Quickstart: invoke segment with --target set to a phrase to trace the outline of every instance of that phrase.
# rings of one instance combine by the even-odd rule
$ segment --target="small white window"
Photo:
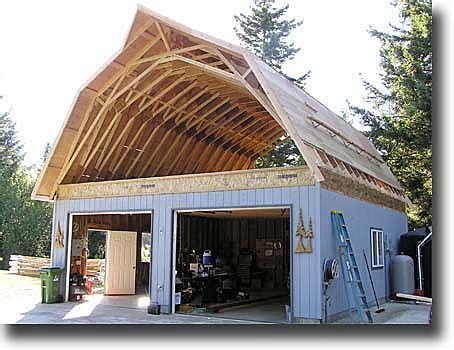
[[[384,267],[384,238],[383,231],[378,229],[371,229],[371,249],[372,263],[372,267],[375,268]]]

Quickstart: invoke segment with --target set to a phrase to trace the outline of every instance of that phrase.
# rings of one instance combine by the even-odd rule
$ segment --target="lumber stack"
[[[31,256],[15,255],[11,255],[9,262],[9,272],[15,274],[35,277],[39,277],[39,269],[50,266],[51,264],[50,258],[35,257]],[[104,270],[105,264],[105,259],[87,259],[87,274],[91,276],[102,278],[102,274]]]
[[[50,258],[45,258],[28,256],[16,255],[11,255],[9,262],[9,271],[16,274],[37,277],[39,276],[39,269],[43,267],[50,266]]]
[[[105,269],[105,259],[87,259],[87,275],[90,276],[96,277],[102,280],[103,278],[103,273]]]

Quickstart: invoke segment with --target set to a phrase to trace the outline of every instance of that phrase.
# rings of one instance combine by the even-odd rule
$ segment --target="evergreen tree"
[[[253,4],[250,8],[250,14],[240,14],[234,17],[236,24],[235,31],[243,46],[249,49],[270,66],[285,76],[299,87],[304,87],[304,83],[310,75],[310,71],[296,79],[287,76],[283,71],[283,64],[292,59],[301,49],[296,47],[294,43],[288,42],[288,37],[293,30],[301,26],[302,22],[294,19],[286,19],[285,17],[289,8],[288,4],[280,8],[275,7],[275,0],[254,0]],[[256,167],[271,167],[304,164],[304,161],[294,142],[291,140],[275,148],[272,152],[257,160]]]
[[[380,41],[381,45],[380,55],[381,59],[381,78],[384,89],[379,88],[366,81],[363,82],[367,95],[365,108],[350,106],[352,112],[359,117],[368,130],[367,134],[374,144],[379,150],[405,189],[414,206],[409,210],[410,226],[431,225],[432,219],[432,146],[431,137],[432,131],[431,120],[432,78],[432,7],[431,0],[399,0],[393,5],[398,8],[400,16],[400,24],[392,25],[389,33],[373,30],[369,31],[372,36]]]
[[[10,254],[17,254],[37,256],[49,256],[50,244],[52,209],[49,203],[32,201],[30,196],[35,182],[26,171],[22,163],[23,157],[22,146],[18,139],[14,123],[8,113],[0,113],[0,267],[7,268]]]
[[[37,168],[38,172],[38,176],[42,170],[44,166],[46,161],[50,154],[52,148],[50,143],[48,142],[47,142],[44,149],[43,153],[40,160],[41,160],[41,162],[38,166]]]
[[[22,150],[22,146],[17,139],[16,133],[15,124],[10,117],[9,113],[5,112],[0,112],[0,172],[6,176],[11,176],[18,168],[23,158]]]
[[[288,141],[278,146],[270,152],[265,156],[257,159],[256,164],[256,168],[267,168],[281,166],[281,167],[290,166],[300,166],[305,164],[304,158],[300,155],[299,151],[294,143]]]

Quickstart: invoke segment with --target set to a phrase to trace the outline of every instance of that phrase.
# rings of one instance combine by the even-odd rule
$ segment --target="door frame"
[[[290,285],[289,287],[290,291],[290,309],[293,318],[293,303],[294,299],[293,294],[293,220],[293,204],[283,204],[281,205],[243,206],[233,207],[229,206],[225,207],[208,207],[196,208],[174,209],[172,211],[172,240],[171,269],[171,279],[170,298],[171,314],[175,313],[175,288],[176,274],[175,275],[176,268],[176,246],[178,230],[177,229],[178,222],[177,218],[179,213],[198,211],[206,211],[227,210],[231,211],[246,210],[280,209],[289,209],[289,250],[290,263],[289,267]]]
[[[67,231],[68,233],[66,243],[67,248],[66,251],[65,281],[65,296],[64,298],[65,302],[69,302],[69,297],[70,283],[69,281],[71,264],[72,238],[73,216],[84,216],[107,215],[112,214],[110,215],[146,214],[150,214],[150,233],[153,234],[153,222],[154,210],[126,210],[112,211],[106,210],[108,211],[80,212],[69,213],[68,227]],[[150,262],[150,275],[151,273],[151,260]],[[151,282],[151,275],[150,277],[150,284]]]

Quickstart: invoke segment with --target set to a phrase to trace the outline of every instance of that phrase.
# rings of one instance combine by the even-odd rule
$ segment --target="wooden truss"
[[[337,146],[355,155],[343,160],[341,164],[350,162],[351,169],[361,168],[351,164],[362,157],[361,162],[376,162],[376,169],[383,170],[381,156],[365,141],[358,141],[325,120],[320,120],[317,111],[319,107],[306,103],[300,106],[293,85],[289,91],[273,85],[283,79],[277,72],[267,71],[256,57],[243,49],[194,31],[146,9],[140,7],[124,47],[80,93],[52,151],[33,193],[33,198],[48,200],[54,198],[58,185],[113,180],[252,169],[256,160],[290,138],[295,141],[316,179],[322,182],[323,176],[318,167],[328,164],[320,161],[319,149],[338,158]],[[319,134],[322,127],[327,135],[336,134],[339,143],[325,148],[315,144],[317,139],[305,139],[315,131],[309,130],[307,124]],[[389,191],[397,196],[400,187],[389,175],[385,180],[375,175],[375,179],[390,187]],[[357,177],[355,171],[346,171],[345,175]]]

